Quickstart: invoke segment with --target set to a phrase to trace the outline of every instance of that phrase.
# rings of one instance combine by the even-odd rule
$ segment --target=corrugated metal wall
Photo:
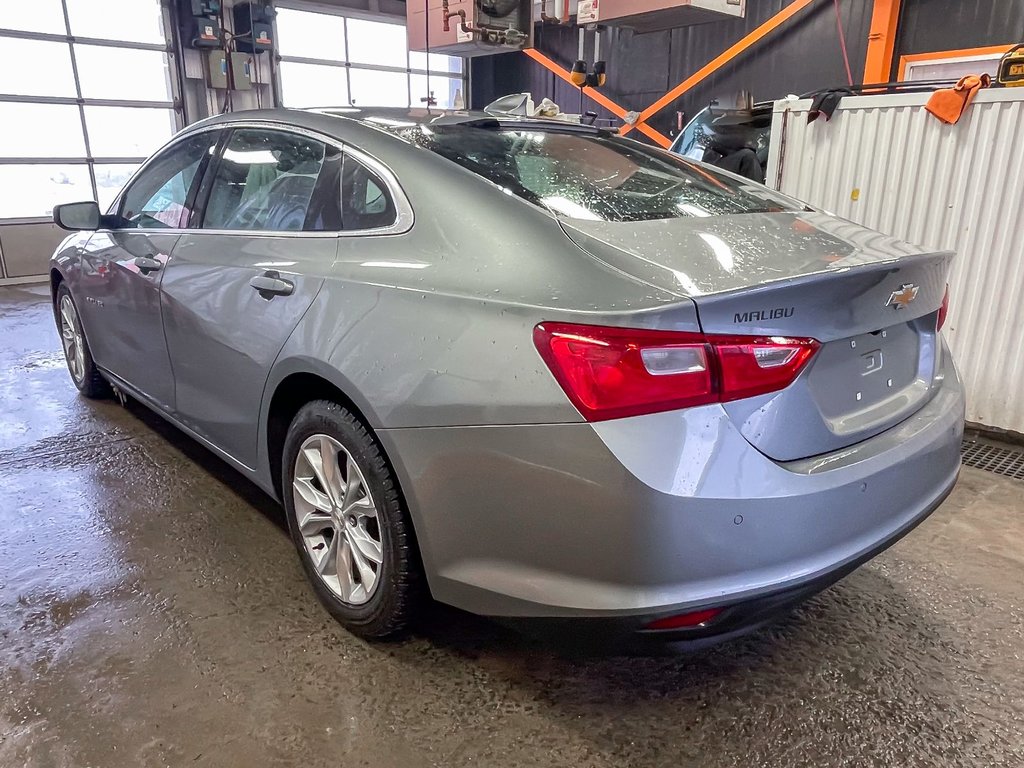
[[[945,332],[965,380],[968,393],[968,421],[1024,433],[1024,237],[1024,163],[1020,158],[1024,140],[1024,88],[982,91],[957,126],[945,125],[924,111],[925,93],[844,98],[831,121],[806,122],[809,101],[776,104],[767,182],[784,192],[867,226],[930,248],[955,250],[958,255],[950,279],[951,311]]]
[[[685,113],[684,122],[709,103],[712,98],[750,89],[756,100],[768,100],[848,82],[840,48],[833,0],[818,0],[784,26],[714,74],[657,115],[650,123],[667,134],[675,126],[677,109]],[[601,44],[608,66],[608,82],[601,91],[627,109],[639,111],[789,4],[790,0],[750,0],[745,19],[709,23],[660,32],[637,34],[627,29],[610,29]],[[568,111],[578,111],[579,91],[519,53],[476,58],[472,64],[472,105],[479,107],[508,92],[530,91],[538,101],[548,95]],[[840,0],[840,7],[854,81],[862,79],[872,4],[864,0]],[[577,56],[577,27],[537,26],[536,47],[568,69]],[[611,116],[588,100],[585,107],[607,117]]]

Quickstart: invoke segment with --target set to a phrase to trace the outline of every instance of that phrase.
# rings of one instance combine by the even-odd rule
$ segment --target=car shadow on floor
[[[405,638],[369,646],[413,668],[426,669],[440,653],[498,676],[552,706],[574,712],[579,702],[611,707],[668,699],[700,703],[707,697],[743,697],[751,683],[783,689],[793,684],[794,676],[820,679],[834,674],[850,684],[883,690],[896,678],[928,675],[928,666],[918,662],[922,657],[936,663],[949,657],[950,649],[929,617],[876,563],[869,563],[826,591],[764,628],[716,647],[682,654],[616,656],[572,643],[540,642],[495,621],[430,602]],[[283,536],[289,535],[282,507],[216,455],[140,404],[128,403],[130,413],[208,476],[275,524]],[[901,667],[900,659],[914,660]]]
[[[263,514],[287,535],[287,521],[282,507],[269,495],[209,449],[145,406],[133,400],[129,400],[125,407],[135,418],[174,449],[181,453],[201,471],[237,496],[240,500]]]
[[[437,608],[419,631],[420,642],[410,641],[390,650],[390,654],[417,671],[433,663],[424,648],[451,654],[489,678],[490,687],[512,687],[554,719],[576,730],[600,751],[617,758],[620,743],[641,742],[645,735],[634,733],[637,718],[650,717],[649,747],[662,761],[672,752],[673,744],[695,728],[705,740],[710,732],[723,735],[757,718],[804,731],[811,738],[826,722],[861,721],[868,729],[903,728],[899,721],[916,720],[920,701],[933,700],[932,719],[921,727],[939,732],[961,728],[966,709],[958,699],[954,671],[967,655],[961,643],[881,569],[869,564],[775,622],[744,637],[696,652],[658,656],[579,655],[529,640],[497,624],[444,607]]]

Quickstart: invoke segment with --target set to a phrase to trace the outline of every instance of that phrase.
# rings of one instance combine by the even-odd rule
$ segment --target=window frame
[[[1012,48],[1011,44],[986,46],[972,48],[945,50],[903,55],[899,57],[897,80],[901,82],[912,81],[913,69],[919,66],[924,66],[949,63],[967,63],[976,62],[987,63],[991,61],[998,63],[1002,56]]]
[[[281,55],[278,60],[282,63],[299,63],[332,67],[344,70],[348,103],[341,105],[319,105],[324,106],[352,106],[351,70],[371,70],[405,74],[409,108],[431,108],[426,103],[413,98],[413,75],[427,77],[428,81],[439,78],[449,82],[455,81],[461,84],[463,102],[468,106],[471,81],[468,57],[454,57],[463,59],[462,73],[454,73],[430,69],[429,58],[426,68],[413,67],[407,45],[404,66],[399,66],[354,62],[350,60],[351,53],[348,41],[349,33],[347,21],[345,27],[345,49],[344,58],[332,59],[291,55]],[[313,0],[276,0],[276,8],[327,15],[395,25],[406,29],[407,23],[403,16],[375,13],[352,8],[319,5]],[[279,86],[279,78],[276,86],[283,103],[287,96]],[[280,39],[275,21],[274,29],[275,37]],[[377,106],[357,104],[353,106]],[[451,109],[447,107],[435,107],[439,109]]]
[[[176,130],[183,128],[183,116],[177,79],[172,74],[174,62],[170,58],[168,45],[169,35],[169,16],[162,2],[154,2],[160,9],[164,42],[140,42],[76,35],[64,0],[58,0],[63,16],[60,25],[49,31],[24,30],[5,27],[0,19],[0,40],[15,39],[34,42],[48,42],[66,45],[69,53],[74,89],[73,95],[61,96],[46,96],[14,94],[0,94],[0,103],[50,104],[74,106],[78,111],[79,130],[84,141],[84,152],[73,157],[4,157],[0,149],[0,165],[86,166],[93,200],[100,199],[95,167],[107,165],[136,165],[146,163],[147,157],[128,155],[94,155],[89,138],[90,129],[85,107],[100,106],[161,109],[171,113]],[[169,98],[156,100],[83,97],[76,52],[76,46],[83,46],[160,52],[168,61],[168,88]],[[51,217],[44,215],[6,216],[0,211],[0,223],[9,224],[45,222]]]
[[[297,237],[320,238],[386,236],[405,234],[411,230],[415,221],[415,215],[411,204],[395,173],[383,162],[348,143],[335,137],[297,125],[271,120],[229,120],[188,130],[174,137],[143,163],[112,202],[108,212],[120,212],[124,194],[155,160],[181,143],[199,134],[211,131],[221,131],[213,152],[197,172],[193,185],[196,195],[187,228],[151,230],[163,234],[198,234],[252,237]],[[322,142],[359,161],[381,178],[393,200],[396,211],[395,221],[389,226],[354,230],[345,229],[342,220],[342,229],[316,231],[240,230],[204,229],[200,227],[217,167],[234,129],[252,129],[273,130],[295,134]],[[341,174],[339,174],[337,189],[339,207],[341,202]],[[103,231],[139,231],[134,229],[125,230],[103,227]]]

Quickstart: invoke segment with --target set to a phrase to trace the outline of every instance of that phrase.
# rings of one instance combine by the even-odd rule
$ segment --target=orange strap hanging
[[[967,75],[960,79],[952,89],[941,89],[934,92],[925,106],[929,112],[944,122],[951,124],[956,124],[980,88],[989,86],[992,78],[987,74],[980,75]]]

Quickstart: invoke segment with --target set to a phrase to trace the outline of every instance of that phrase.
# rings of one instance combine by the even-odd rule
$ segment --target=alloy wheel
[[[61,339],[70,372],[76,383],[82,384],[85,374],[85,354],[80,321],[75,306],[69,295],[64,295],[61,299],[59,306]]]
[[[297,527],[308,555],[317,574],[332,592],[344,602],[351,605],[364,604],[372,597],[379,583],[383,560],[383,546],[378,511],[362,472],[353,457],[336,439],[324,434],[314,434],[303,442],[295,461],[292,490]]]

